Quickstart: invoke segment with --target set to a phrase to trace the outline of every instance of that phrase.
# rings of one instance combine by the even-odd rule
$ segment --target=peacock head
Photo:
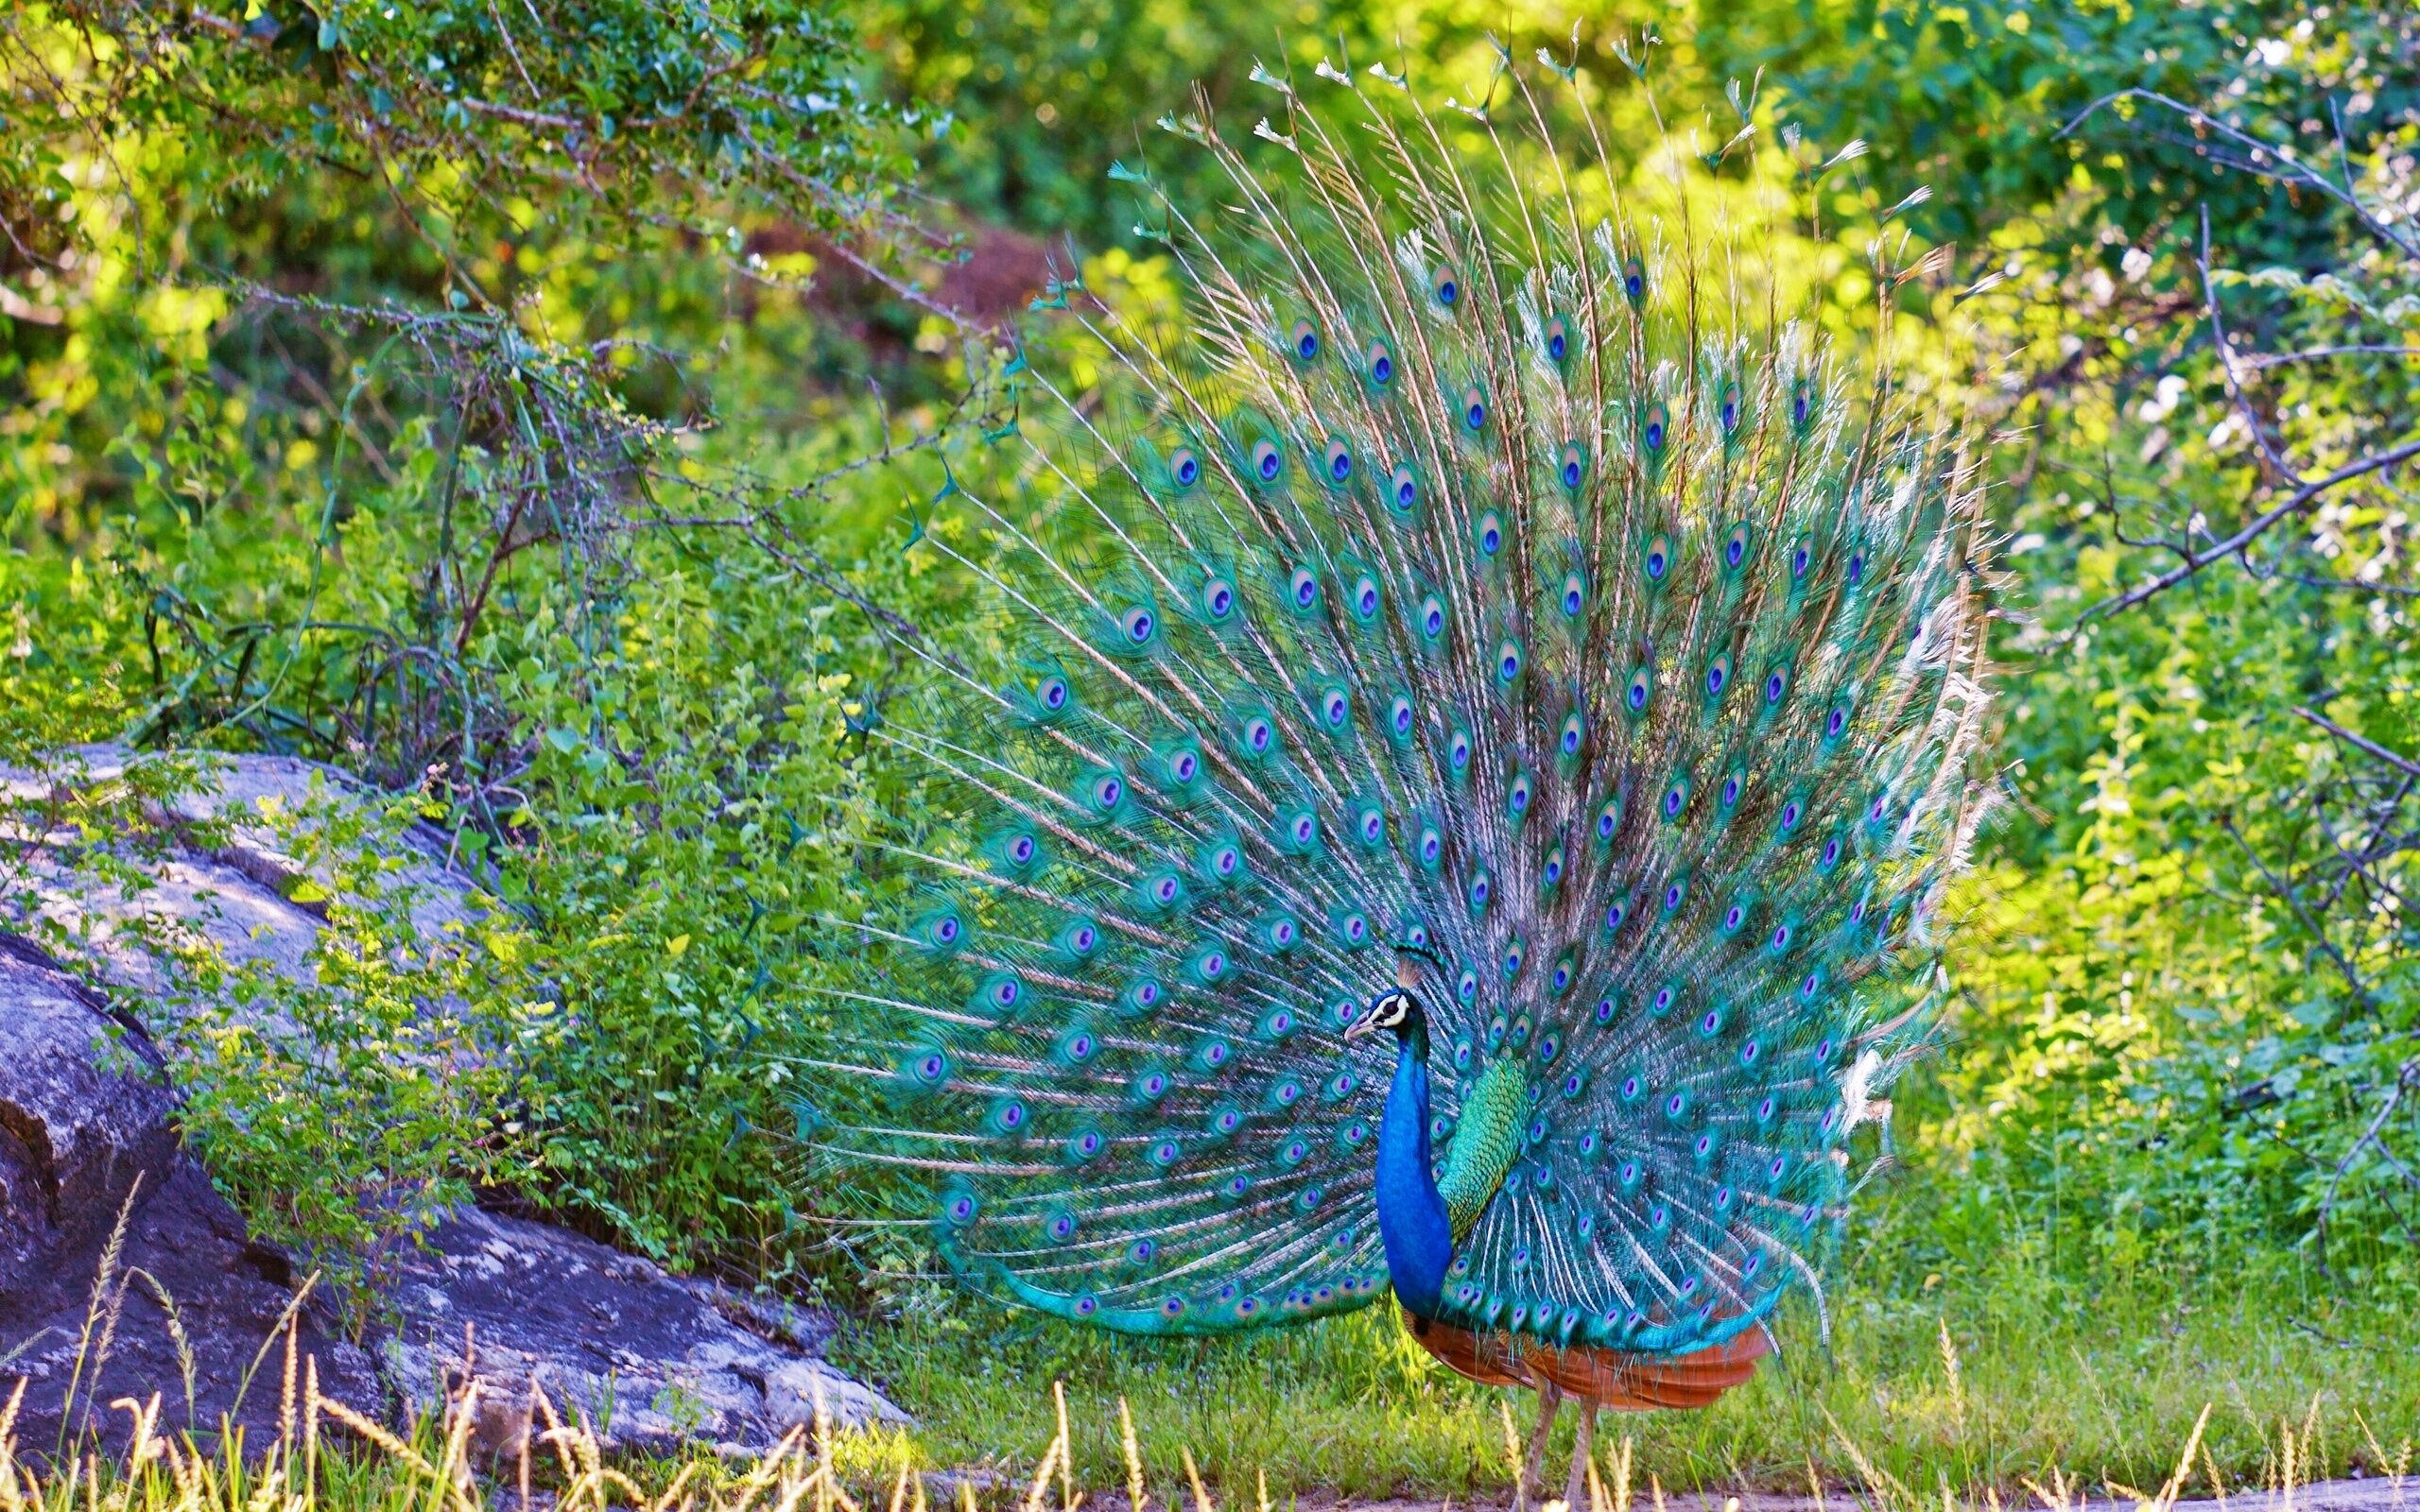
[[[1412,1035],[1425,1026],[1425,1016],[1417,998],[1410,992],[1399,987],[1389,988],[1373,998],[1365,1010],[1344,1029],[1342,1039],[1349,1043],[1382,1030],[1394,1032],[1399,1038]]]
[[[1345,1028],[1342,1038],[1349,1042],[1382,1030],[1392,1032],[1401,1040],[1426,1036],[1425,1011],[1413,990],[1419,961],[1429,953],[1398,947],[1398,962],[1395,985],[1374,996],[1365,1010]]]

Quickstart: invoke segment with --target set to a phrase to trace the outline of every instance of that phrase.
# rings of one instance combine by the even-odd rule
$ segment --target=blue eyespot
[[[1366,367],[1372,385],[1382,388],[1390,385],[1394,373],[1394,361],[1391,347],[1384,338],[1374,338],[1366,351]]]
[[[1353,466],[1351,451],[1341,438],[1331,438],[1326,444],[1323,454],[1323,460],[1327,475],[1333,483],[1342,484],[1350,478]]]
[[[1569,354],[1571,340],[1569,322],[1564,316],[1556,315],[1547,323],[1545,346],[1547,353],[1551,361],[1558,365],[1564,363]]]

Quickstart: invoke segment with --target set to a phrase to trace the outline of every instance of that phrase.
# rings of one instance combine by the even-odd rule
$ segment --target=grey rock
[[[283,1350],[256,1370],[265,1342],[278,1340],[299,1283],[285,1256],[249,1240],[239,1216],[179,1146],[170,1120],[176,1102],[142,1036],[112,1018],[100,999],[23,938],[0,933],[0,1395],[26,1382],[14,1433],[25,1452],[45,1453],[86,1432],[122,1449],[131,1419],[111,1402],[162,1396],[161,1430],[214,1438],[222,1420],[239,1424],[253,1444],[274,1438],[283,1397]],[[368,1411],[386,1406],[372,1355],[337,1333],[333,1314],[306,1300],[291,1319],[298,1357],[315,1359],[322,1389]]]
[[[0,767],[0,835],[24,857],[17,892],[0,902],[0,1401],[20,1375],[30,1381],[15,1436],[36,1453],[86,1429],[122,1439],[128,1421],[109,1402],[163,1394],[162,1428],[213,1439],[223,1416],[258,1445],[274,1438],[283,1392],[283,1339],[302,1266],[247,1235],[237,1214],[177,1143],[174,1074],[121,1005],[141,1002],[150,1016],[179,1012],[154,948],[165,936],[305,981],[323,909],[291,896],[305,877],[327,888],[334,878],[292,854],[277,816],[372,802],[377,797],[335,769],[285,757],[223,757],[202,787],[145,816],[166,841],[144,850],[77,833],[26,833],[43,799],[120,782],[133,756],[95,746],[35,771]],[[688,1279],[551,1226],[471,1210],[452,1216],[403,1261],[365,1346],[343,1337],[334,1314],[313,1299],[290,1319],[299,1357],[316,1361],[323,1393],[389,1421],[436,1409],[475,1376],[482,1384],[475,1436],[493,1453],[519,1440],[536,1383],[562,1413],[586,1420],[609,1448],[665,1452],[691,1442],[736,1452],[763,1452],[822,1406],[836,1428],[907,1420],[892,1404],[818,1358],[831,1322]],[[401,834],[398,875],[424,933],[477,919],[480,902],[441,833],[418,825]],[[88,1307],[120,1211],[140,1181],[100,1319],[88,1325]],[[77,959],[56,962],[13,929],[76,942]],[[105,875],[100,860],[140,872],[130,885]]]
[[[406,1257],[395,1297],[404,1317],[385,1348],[389,1372],[409,1403],[429,1412],[475,1378],[492,1413],[480,1415],[478,1435],[491,1451],[506,1452],[528,1419],[533,1382],[565,1421],[577,1417],[612,1451],[665,1452],[692,1441],[712,1444],[733,1452],[762,1453],[798,1424],[814,1424],[819,1403],[835,1430],[908,1421],[887,1399],[827,1365],[798,1341],[829,1336],[829,1321],[808,1312],[787,1321],[723,1287],[668,1277],[653,1264],[550,1226],[489,1212],[468,1211],[441,1225],[422,1252]]]
[[[201,782],[144,816],[169,839],[164,850],[134,855],[116,846],[113,859],[135,861],[142,885],[127,886],[94,866],[93,844],[72,832],[17,838],[38,841],[24,868],[32,917],[20,917],[13,926],[29,933],[37,923],[78,942],[82,965],[102,984],[167,1007],[170,980],[156,953],[163,942],[208,943],[233,965],[259,961],[292,980],[310,980],[308,954],[325,912],[324,905],[293,900],[304,880],[331,889],[336,882],[327,866],[307,864],[292,852],[296,842],[318,832],[329,815],[359,816],[381,798],[337,768],[297,758],[249,755],[213,759]],[[475,880],[455,864],[446,835],[427,824],[413,824],[396,837],[398,866],[388,884],[408,902],[415,925],[424,936],[478,918]],[[52,793],[105,793],[124,781],[136,755],[113,745],[65,751],[38,770],[0,765],[0,816],[28,812],[26,800]]]
[[[157,1184],[167,1175],[177,1143],[166,1123],[174,1100],[155,1063],[140,1053],[148,1046],[107,1016],[99,1000],[29,942],[0,933],[0,1293],[53,1269],[62,1254],[91,1248],[105,1239],[126,1194],[139,1178]]]

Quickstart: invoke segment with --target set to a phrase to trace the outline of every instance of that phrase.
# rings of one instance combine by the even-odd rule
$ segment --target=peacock
[[[1066,360],[999,349],[1010,393],[976,465],[952,467],[912,535],[994,611],[962,653],[905,636],[926,687],[865,728],[951,795],[901,824],[880,855],[921,880],[914,906],[869,922],[810,1075],[802,1136],[821,1159],[879,1182],[964,1284],[1011,1304],[1133,1335],[1213,1335],[1303,1324],[1388,1298],[1427,1353],[1462,1375],[1539,1394],[1525,1500],[1563,1398],[1580,1405],[1575,1503],[1599,1410],[1702,1406],[1753,1376],[1786,1290],[1817,1286],[1855,1188],[1847,1140],[1931,1030],[1944,893],[1989,805],[1975,758],[1987,723],[1989,567],[1977,460],[1950,406],[1922,399],[1889,359],[1890,291],[1943,266],[1872,250],[1884,336],[1853,360],[1804,305],[1793,317],[1757,195],[1788,192],[1739,134],[1636,191],[1578,73],[1541,54],[1544,74],[1503,63],[1482,101],[1427,108],[1401,74],[1322,65],[1305,85],[1255,67],[1274,104],[1247,137],[1219,128],[1205,99],[1160,123],[1216,174],[1219,203],[1193,211],[1150,169],[1121,163],[1169,286],[1106,298],[1071,271],[1044,287],[1030,329]],[[1559,120],[1588,146],[1558,153]]]

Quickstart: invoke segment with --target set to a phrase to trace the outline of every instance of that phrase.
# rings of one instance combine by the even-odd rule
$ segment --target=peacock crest
[[[1792,1280],[1813,1278],[1848,1197],[1843,1138],[1928,1022],[1920,984],[1939,897],[1983,810],[1967,767],[1987,711],[1977,472],[1953,418],[1907,396],[1884,355],[1852,362],[1813,321],[1781,309],[1765,228],[1695,202],[1684,176],[1643,203],[1578,87],[1548,79],[1591,146],[1562,158],[1530,78],[1508,73],[1497,112],[1429,111],[1398,77],[1321,67],[1317,102],[1262,72],[1282,109],[1239,139],[1197,110],[1163,125],[1223,174],[1221,203],[1192,208],[1129,168],[1183,289],[1179,313],[1132,311],[1065,279],[1036,301],[1037,318],[1088,378],[1017,356],[1015,416],[943,491],[970,528],[922,535],[998,612],[1002,655],[980,665],[921,648],[932,694],[872,733],[951,780],[952,811],[893,847],[930,885],[913,916],[874,921],[862,986],[835,998],[836,1049],[816,1070],[823,1157],[908,1174],[902,1203],[968,1284],[1047,1313],[1138,1333],[1217,1333],[1358,1309],[1389,1291],[1375,1154],[1399,1047],[1346,1033],[1406,966],[1420,1010],[1430,1143],[1456,1221],[1435,1318],[1486,1335],[1667,1355],[1707,1349],[1757,1325]],[[1909,273],[1877,251],[1871,278],[1885,293]]]

